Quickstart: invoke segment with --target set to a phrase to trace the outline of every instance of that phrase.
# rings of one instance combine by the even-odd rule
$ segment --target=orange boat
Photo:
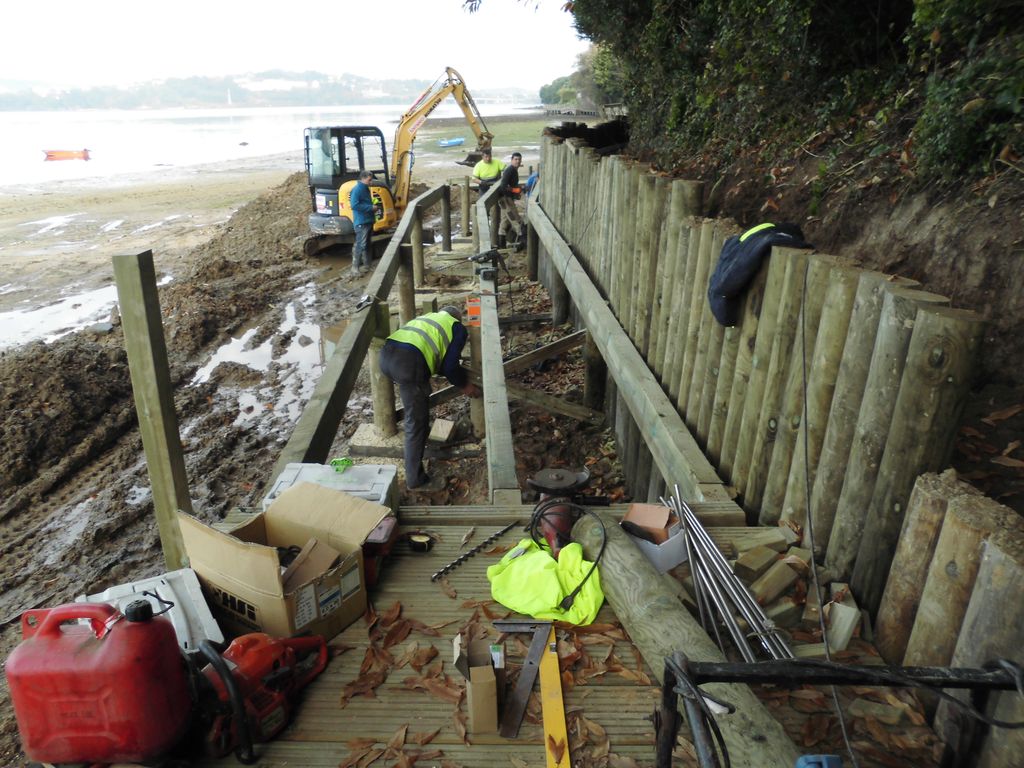
[[[90,160],[89,149],[83,149],[81,150],[44,150],[45,157],[45,161],[68,160],[78,159],[85,160]]]

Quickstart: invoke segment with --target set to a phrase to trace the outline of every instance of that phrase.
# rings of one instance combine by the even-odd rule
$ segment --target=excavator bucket
[[[472,168],[482,159],[482,153],[479,151],[470,151],[463,160],[457,162],[457,164]]]

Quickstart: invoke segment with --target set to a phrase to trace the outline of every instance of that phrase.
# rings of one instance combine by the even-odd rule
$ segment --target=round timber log
[[[859,604],[875,616],[883,592],[914,480],[921,472],[937,470],[936,457],[948,455],[946,447],[955,434],[971,383],[976,355],[982,339],[984,323],[980,315],[971,311],[939,306],[925,306],[918,311],[894,410],[850,584]]]
[[[652,565],[608,514],[602,516],[607,537],[607,543],[599,565],[603,590],[612,608],[657,678],[662,679],[665,658],[676,651],[682,651],[690,660],[724,662],[725,658],[693,617],[689,614]],[[734,768],[794,765],[800,753],[780,724],[747,686],[726,684],[705,684],[702,689],[736,706],[735,714],[717,716]],[[602,544],[602,528],[592,516],[586,514],[573,528],[573,539],[581,543],[588,559],[596,558]]]
[[[919,308],[927,303],[948,302],[946,298],[932,293],[910,290],[888,284],[885,289],[881,313],[859,408],[853,440],[844,472],[845,479],[838,500],[826,554],[825,565],[832,580],[848,581],[860,546],[868,507],[872,498],[900,386],[915,319]],[[862,596],[855,591],[855,597],[860,601]]]
[[[883,658],[891,665],[902,665],[928,572],[950,500],[962,495],[980,495],[980,491],[958,479],[954,470],[950,469],[941,474],[925,473],[918,477],[909,501],[905,520],[875,624],[875,643]]]

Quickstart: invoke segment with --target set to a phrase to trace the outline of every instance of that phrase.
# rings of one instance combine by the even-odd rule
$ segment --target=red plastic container
[[[186,667],[171,623],[162,617],[153,617],[151,604],[141,600],[126,607],[124,616],[110,604],[73,603],[46,610],[30,610],[21,616],[23,639],[7,659],[5,670],[24,751],[31,760],[51,763],[114,762],[141,762],[162,755],[178,741],[187,727],[191,709]],[[83,618],[89,624],[65,624]]]

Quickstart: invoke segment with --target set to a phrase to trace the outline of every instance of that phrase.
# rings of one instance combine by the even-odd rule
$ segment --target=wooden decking
[[[511,741],[494,734],[469,734],[463,742],[455,715],[466,710],[464,698],[456,705],[424,691],[407,688],[402,681],[419,674],[409,666],[391,667],[385,680],[371,696],[355,695],[342,706],[344,687],[360,677],[360,667],[370,643],[367,623],[360,619],[330,642],[342,651],[306,691],[292,724],[274,742],[256,747],[259,767],[337,766],[358,751],[385,748],[399,730],[407,726],[404,750],[411,756],[418,752],[431,753],[419,765],[498,766],[544,766],[545,760],[539,710],[531,705],[517,739]],[[403,509],[403,532],[424,528],[439,537],[430,553],[413,553],[402,538],[396,546],[370,599],[379,616],[401,603],[401,617],[436,628],[437,636],[414,630],[389,649],[396,663],[413,642],[422,650],[432,645],[439,651],[433,663],[443,662],[443,673],[451,676],[450,686],[462,688],[461,676],[452,665],[452,638],[464,625],[475,620],[490,628],[488,613],[495,618],[507,616],[508,611],[491,600],[485,568],[499,560],[501,553],[476,555],[448,575],[449,593],[429,576],[466,550],[460,545],[471,524],[477,528],[466,548],[516,518],[525,523],[521,507],[495,508],[485,517],[478,506],[472,523],[456,523],[451,516],[470,518],[470,509],[439,508]],[[660,694],[653,673],[640,660],[631,643],[612,634],[588,636],[589,659],[606,658],[623,666],[623,672],[611,671],[583,680],[584,662],[574,664],[575,682],[567,685],[572,673],[563,674],[563,689],[574,764],[589,765],[586,755],[603,749],[595,724],[606,731],[609,751],[642,766],[654,765],[654,728],[650,718]],[[520,663],[525,646],[511,638],[505,643],[510,664]],[[494,544],[510,548],[525,534],[516,526]],[[606,603],[596,624],[614,624],[614,613]],[[202,762],[205,766],[238,765],[233,757]],[[415,735],[438,732],[424,747],[416,743]],[[383,755],[377,765],[396,765],[395,756],[386,761]],[[559,631],[560,638],[571,640],[572,630]],[[584,742],[579,733],[591,733]]]

